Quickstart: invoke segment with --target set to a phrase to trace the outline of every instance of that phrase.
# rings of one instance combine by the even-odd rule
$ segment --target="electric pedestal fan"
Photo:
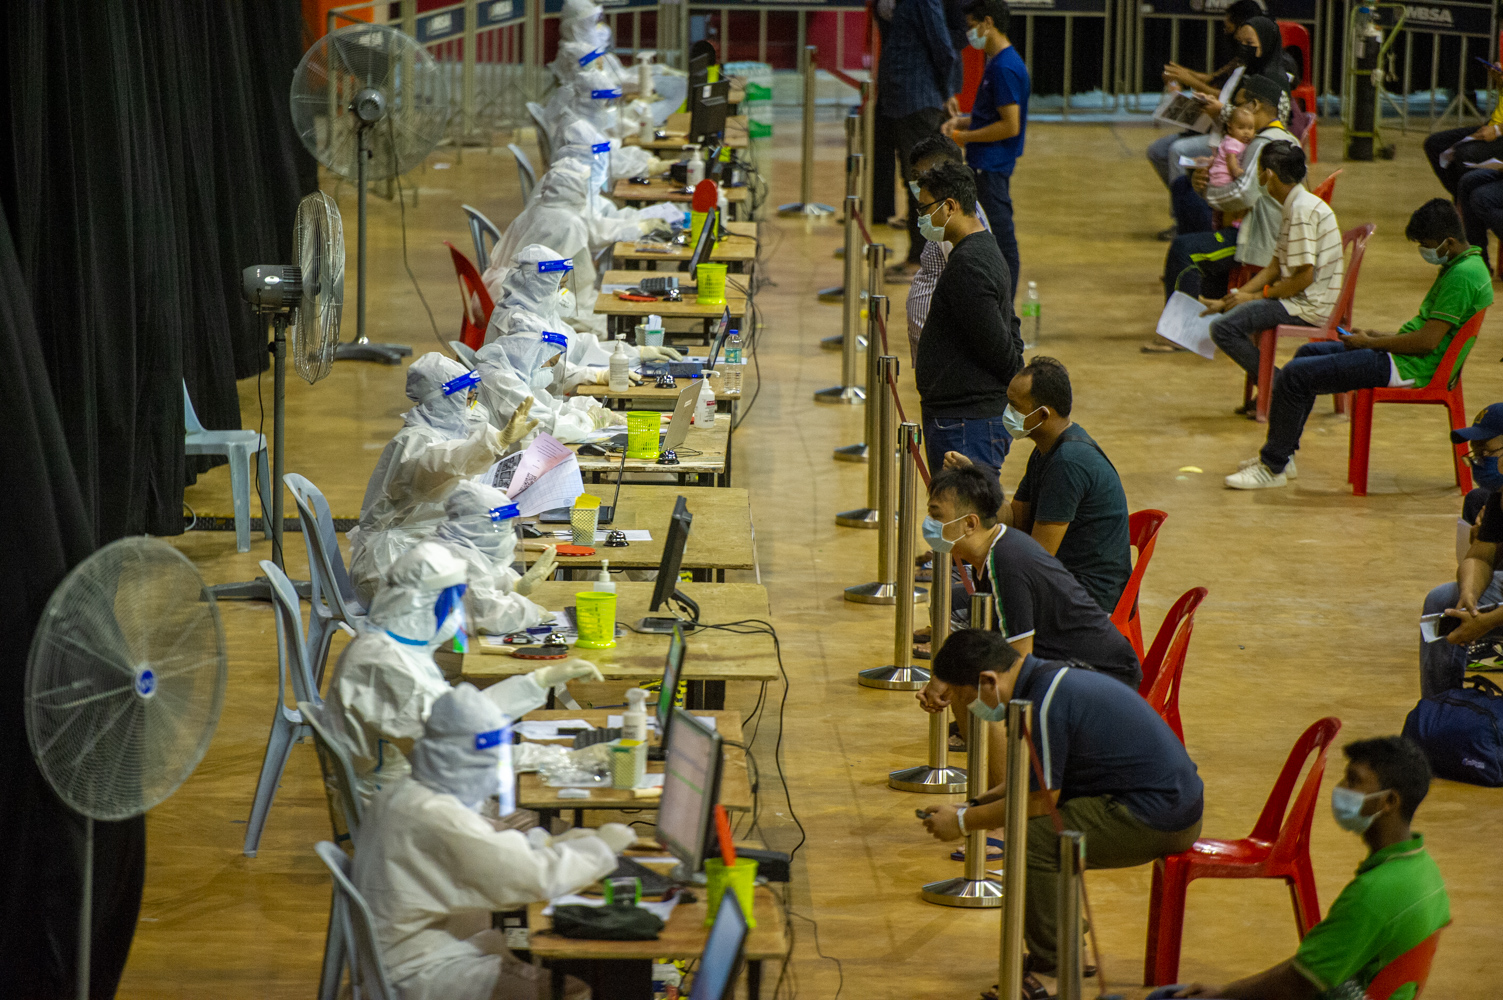
[[[269,319],[272,330],[273,378],[274,385],[272,471],[272,512],[273,561],[283,569],[284,458],[286,359],[289,335],[294,368],[310,385],[328,375],[340,345],[339,336],[342,307],[345,257],[341,217],[333,198],[319,190],[302,198],[295,221],[294,265],[255,265],[242,271],[242,295],[255,311]],[[221,599],[271,599],[269,584],[262,577],[250,582],[215,585],[213,592]],[[307,581],[296,583],[301,596],[308,596]]]
[[[117,821],[138,816],[168,798],[196,768],[207,749],[219,720],[228,675],[224,636],[215,600],[191,562],[169,544],[146,537],[127,537],[103,547],[73,569],[52,594],[33,637],[25,677],[25,721],[30,747],[40,770],[62,802],[86,818],[76,977],[77,998],[88,999],[91,939],[94,821]]]
[[[441,140],[451,115],[448,81],[430,54],[414,38],[381,24],[356,24],[328,33],[306,52],[293,76],[290,99],[293,124],[305,146],[323,166],[356,182],[358,199],[356,339],[339,347],[337,358],[396,364],[413,350],[405,345],[371,343],[365,334],[367,182],[403,174],[420,164]]]

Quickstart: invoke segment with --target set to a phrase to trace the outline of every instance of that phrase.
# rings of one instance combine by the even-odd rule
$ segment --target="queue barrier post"
[[[857,383],[857,343],[860,307],[860,248],[862,244],[857,217],[859,213],[859,197],[850,193],[845,199],[845,290],[842,314],[842,360],[840,385],[818,391],[814,395],[814,402],[829,404],[853,404],[861,402],[866,398],[866,390]]]
[[[1026,877],[1029,771],[1028,731],[1030,724],[1032,703],[1025,699],[1012,699],[1008,704],[1006,727],[1007,750],[1005,760],[1007,789],[1006,794],[1004,864],[1004,908],[1002,918],[998,997],[1021,995],[1024,955],[1023,932]]]
[[[861,177],[864,171],[864,164],[860,148],[858,109],[850,108],[845,119],[845,196],[855,195],[861,198]],[[823,302],[842,301],[845,294],[845,277],[843,273],[842,284],[818,289],[817,298]],[[834,351],[842,349],[843,339],[839,334],[821,339],[821,349]],[[844,244],[835,252],[838,259],[844,259],[846,248]]]
[[[858,338],[857,349],[866,348],[865,394],[869,401],[881,388],[877,380],[875,359],[880,352],[870,348],[870,344],[879,342],[878,322],[885,322],[887,305],[881,278],[886,258],[886,245],[870,243],[865,245],[865,257],[867,264],[867,292],[865,299],[867,338]],[[861,443],[835,448],[834,455],[835,460],[853,462],[869,462],[869,443],[874,441],[876,429],[876,408],[868,405],[864,425],[864,435]],[[868,493],[868,508],[872,507],[875,494],[875,476],[869,476]],[[843,523],[838,515],[836,523]]]
[[[898,368],[898,358],[886,355],[879,358],[879,375],[883,388],[872,405],[880,407],[877,447],[873,460],[879,471],[877,564],[878,578],[875,582],[847,587],[844,593],[845,600],[857,603],[888,605],[896,602],[896,561],[895,557],[897,478],[895,474],[897,425],[896,404],[892,393],[885,389],[889,376],[895,381]]]
[[[830,215],[834,213],[834,207],[813,201],[812,188],[814,167],[815,113],[817,86],[817,46],[806,45],[802,52],[803,96],[803,114],[801,152],[800,201],[779,206],[779,214]]]
[[[861,686],[890,690],[919,690],[929,681],[930,671],[912,664],[913,605],[927,596],[926,590],[914,586],[914,538],[919,525],[917,481],[919,477],[913,451],[919,441],[919,425],[905,422],[899,426],[897,436],[898,489],[896,535],[896,573],[895,594],[912,593],[913,600],[897,600],[894,624],[894,658],[891,664],[859,671],[858,682]]]
[[[968,770],[949,765],[948,728],[949,712],[937,712],[928,714],[928,764],[891,772],[889,776],[889,787],[902,791],[951,794],[965,791],[968,778]],[[942,646],[949,634],[951,607],[950,593],[951,553],[934,552],[933,565],[933,583],[930,596],[930,640],[931,658]]]
[[[879,514],[881,490],[881,461],[872,461],[871,456],[878,451],[883,410],[880,397],[888,394],[881,380],[880,352],[870,346],[867,351],[867,396],[865,441],[863,447],[868,466],[866,506],[838,513],[835,519],[838,526],[875,529],[880,525]],[[887,299],[883,296],[869,301],[868,311],[868,340],[870,344],[880,343],[878,328],[887,307]],[[837,449],[836,458],[842,458],[847,449]]]
[[[1057,912],[1057,985],[1057,1000],[1085,1000],[1083,980],[1083,943],[1082,898],[1084,873],[1086,868],[1085,833],[1067,830],[1059,833],[1059,869]]]

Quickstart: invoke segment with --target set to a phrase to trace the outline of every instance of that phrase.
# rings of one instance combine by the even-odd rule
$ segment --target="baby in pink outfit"
[[[1245,106],[1239,106],[1233,111],[1228,120],[1225,134],[1208,167],[1208,181],[1211,186],[1220,186],[1229,184],[1243,174],[1244,167],[1239,160],[1249,141],[1257,133],[1251,113]]]

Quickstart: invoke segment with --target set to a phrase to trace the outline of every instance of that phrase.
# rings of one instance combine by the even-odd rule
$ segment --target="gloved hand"
[[[517,408],[500,434],[502,445],[508,446],[524,438],[538,426],[539,420],[527,418],[535,399],[529,395]]]
[[[551,545],[544,549],[537,561],[517,580],[513,587],[514,592],[519,593],[525,596],[531,593],[537,584],[551,575],[556,565],[556,546]]]
[[[615,854],[619,854],[633,845],[637,838],[635,832],[628,826],[618,823],[606,823],[594,831],[596,836],[607,844]]]
[[[626,425],[626,419],[625,414],[618,411],[607,410],[603,407],[589,409],[588,413],[595,429],[605,428],[603,427]]]
[[[554,838],[541,826],[537,826],[526,831],[525,835],[530,847],[535,850],[545,849],[551,846]]]
[[[542,688],[552,688],[572,680],[581,679],[599,682],[604,679],[598,668],[593,664],[576,656],[540,667],[531,673],[533,680]]]
[[[662,173],[666,171],[668,167],[668,162],[654,155],[649,157],[646,169],[642,172],[649,175],[654,175]],[[682,216],[682,210],[680,209],[680,219]]]
[[[643,345],[639,348],[641,360],[646,361],[669,360],[680,361],[684,358],[681,353],[675,349],[667,346]]]
[[[659,202],[640,209],[637,216],[638,220],[659,219],[670,223],[681,222],[683,218],[683,203]]]
[[[610,373],[608,368],[592,368],[589,384],[596,385],[609,385]]]
[[[642,236],[664,238],[671,233],[671,226],[665,220],[653,218],[639,219],[637,224]]]

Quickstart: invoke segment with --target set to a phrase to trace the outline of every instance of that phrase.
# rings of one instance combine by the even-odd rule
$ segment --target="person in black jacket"
[[[923,413],[923,432],[929,468],[939,470],[948,451],[960,452],[977,464],[1000,470],[1012,440],[1003,421],[1008,385],[1021,368],[1023,347],[1010,296],[1011,277],[996,241],[975,215],[976,187],[972,170],[961,163],[942,163],[919,177],[919,225],[926,238],[951,245],[944,270],[935,288],[919,343],[915,372]]]

